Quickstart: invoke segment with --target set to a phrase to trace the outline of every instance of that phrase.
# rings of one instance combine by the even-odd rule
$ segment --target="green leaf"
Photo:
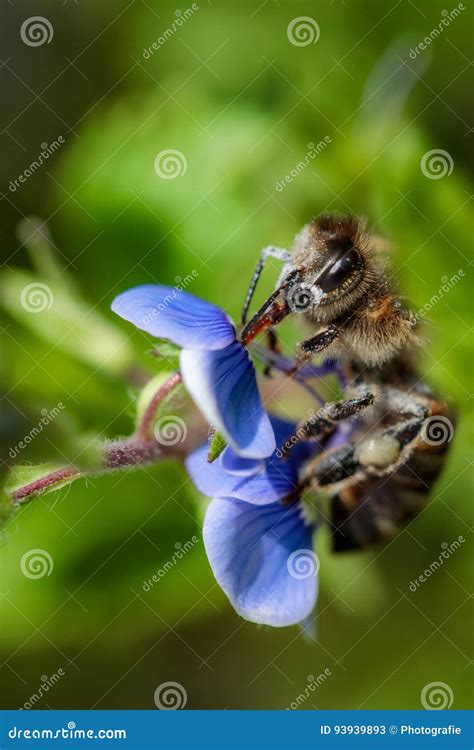
[[[227,444],[226,440],[222,436],[219,432],[215,431],[212,436],[209,447],[208,458],[208,463],[211,463],[217,459],[221,454],[225,448]]]
[[[14,319],[44,341],[95,368],[100,368],[113,374],[122,373],[133,364],[133,349],[125,336],[112,324],[86,302],[62,280],[56,277],[41,276],[19,269],[5,271],[0,278],[0,305]]]
[[[179,365],[179,355],[181,351],[179,347],[167,341],[158,341],[153,352],[159,363],[160,362],[164,362],[170,369],[178,369]]]

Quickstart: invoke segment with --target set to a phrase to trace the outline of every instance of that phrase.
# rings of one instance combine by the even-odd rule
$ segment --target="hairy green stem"
[[[62,482],[66,479],[78,477],[82,474],[79,470],[73,467],[62,467],[19,488],[13,492],[11,496],[13,501],[18,504],[27,501],[33,495],[38,494]]]
[[[151,439],[155,416],[160,405],[169,394],[173,390],[182,383],[182,377],[179,372],[175,372],[166,380],[151,399],[142,417],[137,430],[137,437],[141,442],[145,442]]]
[[[153,425],[157,410],[160,405],[170,392],[183,381],[179,372],[175,372],[162,384],[151,399],[138,426],[137,432],[131,437],[119,440],[106,440],[102,446],[102,458],[95,468],[86,470],[75,466],[60,467],[11,492],[11,499],[16,504],[21,504],[28,501],[31,497],[60,485],[67,480],[73,480],[80,477],[98,475],[119,469],[153,463],[166,459],[183,460],[185,456],[196,444],[201,438],[201,429],[194,430],[192,434],[187,430],[182,441],[167,445],[158,443],[153,436]]]

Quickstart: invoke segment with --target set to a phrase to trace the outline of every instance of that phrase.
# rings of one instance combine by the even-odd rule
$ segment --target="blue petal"
[[[312,551],[312,528],[304,524],[298,505],[286,506],[278,503],[260,507],[228,498],[215,498],[209,506],[205,518],[203,533],[206,552],[215,577],[236,610],[241,616],[253,622],[279,627],[295,624],[307,618],[313,609],[317,598],[317,579],[314,572],[317,567],[317,559]],[[304,561],[309,563],[305,569]]]
[[[315,444],[298,444],[290,451],[288,459],[282,460],[274,454],[263,463],[241,458],[228,446],[218,459],[211,464],[207,462],[208,445],[201,446],[186,458],[186,467],[198,490],[209,497],[222,496],[235,498],[259,505],[273,503],[283,498],[294,490],[298,483],[298,472],[302,462],[311,457],[315,450]],[[271,415],[270,419],[278,445],[282,445],[288,437],[294,433],[295,424]]]
[[[226,439],[238,454],[247,458],[265,458],[273,452],[276,446],[274,433],[269,419],[264,409],[258,392],[255,371],[247,351],[240,342],[235,341],[228,346],[217,351],[198,351],[191,349],[183,349],[180,354],[180,367],[185,386],[206,418]]]
[[[226,314],[220,308],[183,291],[167,286],[149,284],[132,288],[117,296],[111,306],[114,312],[140,329],[145,331],[158,338],[168,339],[181,347],[215,350],[228,346],[235,338],[235,329]]]
[[[251,475],[238,475],[227,471],[224,466],[223,455],[211,464],[207,462],[208,446],[204,445],[188,456],[186,460],[186,468],[198,490],[208,497],[223,496],[235,498],[258,505],[263,505],[273,503],[283,498],[294,490],[298,484],[297,468],[293,462],[279,459],[275,457],[268,459],[258,471]]]
[[[236,476],[251,476],[264,469],[265,465],[265,459],[252,459],[244,458],[235,453],[230,446],[227,446],[220,457],[221,466],[227,473]]]
[[[274,430],[276,441],[276,445],[279,446],[290,436],[293,434],[296,428],[296,423],[293,421],[289,421],[275,415],[271,415],[270,418],[271,423]]]

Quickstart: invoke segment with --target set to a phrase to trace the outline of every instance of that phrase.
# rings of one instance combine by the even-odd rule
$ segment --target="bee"
[[[418,375],[415,362],[417,352],[422,344],[417,317],[405,307],[394,284],[388,263],[386,243],[368,230],[366,224],[352,216],[324,215],[310,222],[297,236],[292,251],[272,246],[264,249],[251,281],[242,312],[242,343],[249,344],[258,334],[266,332],[271,355],[279,352],[278,338],[274,328],[290,314],[300,313],[313,333],[298,345],[292,373],[297,373],[316,355],[322,354],[339,362],[343,372],[344,400],[326,404],[308,420],[302,420],[289,444],[280,448],[282,456],[300,439],[317,441],[322,451],[306,468],[294,495],[312,487],[328,496],[333,548],[338,551],[360,548],[391,538],[424,508],[433,485],[442,470],[453,434],[454,414]],[[268,258],[277,258],[283,266],[276,288],[247,324],[247,314],[258,281]]]

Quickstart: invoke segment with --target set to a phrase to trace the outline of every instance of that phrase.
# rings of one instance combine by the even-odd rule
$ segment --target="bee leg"
[[[331,345],[339,336],[340,330],[336,325],[332,324],[324,331],[299,343],[299,349],[297,357],[299,361],[304,361],[310,359],[312,355],[321,352]]]
[[[393,387],[387,387],[385,390],[385,396],[387,408],[389,412],[403,416],[407,416],[418,417],[423,419],[429,416],[429,408],[423,403],[412,393]]]
[[[281,354],[281,349],[278,337],[273,328],[269,328],[266,334],[266,339],[268,348],[271,353],[277,355]],[[263,371],[265,376],[271,377],[272,366],[270,362],[268,362]]]
[[[279,450],[278,457],[285,457],[291,448],[302,440],[306,440],[317,441],[333,432],[337,424],[355,416],[364,409],[372,405],[375,399],[374,395],[369,391],[364,391],[361,395],[353,398],[342,401],[327,404],[308,419],[301,422],[294,433]]]
[[[329,487],[343,483],[349,485],[356,481],[366,478],[370,475],[380,477],[394,472],[401,464],[405,462],[418,441],[425,420],[421,416],[402,421],[384,430],[368,436],[355,444],[348,444],[331,453],[317,459],[308,468],[308,474],[304,480],[307,484],[310,476],[311,483],[320,488]]]
[[[315,460],[309,465],[298,489],[291,493],[294,501],[300,496],[301,490],[313,486],[328,492],[330,496],[330,509],[328,521],[331,527],[332,544],[335,552],[358,549],[393,537],[426,503],[427,495],[442,466],[444,452],[450,437],[429,435],[429,423],[440,413],[444,419],[443,405],[412,393],[389,387],[386,392],[385,407],[394,415],[400,415],[400,422],[366,437],[355,444],[348,444]]]
[[[245,324],[247,320],[247,313],[259,279],[268,258],[272,257],[283,262],[288,262],[291,258],[291,254],[286,250],[272,246],[268,246],[261,251],[260,257],[251,280],[247,294],[244,303],[241,315],[241,323]]]

